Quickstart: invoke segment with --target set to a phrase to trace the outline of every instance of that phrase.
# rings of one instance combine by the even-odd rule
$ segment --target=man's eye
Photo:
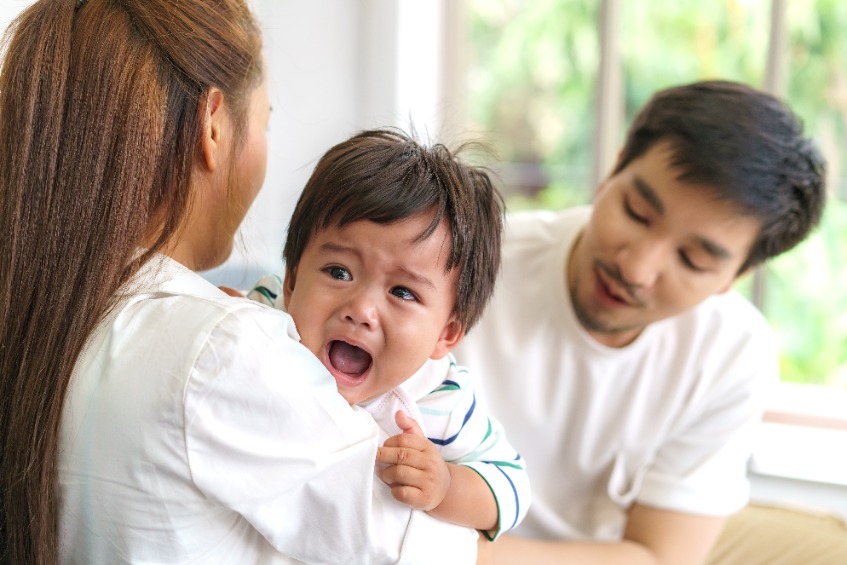
[[[403,300],[407,300],[416,301],[417,299],[416,295],[411,291],[404,287],[393,287],[390,292],[395,296]]]
[[[624,198],[624,207],[627,215],[637,222],[643,224],[647,225],[647,218],[636,213],[630,204],[628,198]]]
[[[684,251],[680,251],[679,254],[681,260],[684,265],[691,270],[697,272],[701,272],[706,270],[699,266],[691,260],[688,254]]]
[[[326,269],[326,272],[334,279],[346,281],[352,279],[348,271],[342,267],[337,266],[333,266]]]

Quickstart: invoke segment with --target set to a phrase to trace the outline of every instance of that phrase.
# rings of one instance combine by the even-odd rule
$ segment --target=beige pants
[[[780,507],[751,505],[729,518],[705,565],[847,565],[847,526],[843,520],[833,516],[801,511]]]

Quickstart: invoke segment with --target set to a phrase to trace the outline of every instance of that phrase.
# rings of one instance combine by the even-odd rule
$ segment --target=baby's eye
[[[337,280],[348,281],[352,279],[349,272],[345,268],[338,266],[331,266],[324,270],[333,278]]]
[[[410,290],[404,287],[398,287],[393,287],[390,292],[395,296],[403,300],[407,300],[416,301],[417,299],[416,295]]]

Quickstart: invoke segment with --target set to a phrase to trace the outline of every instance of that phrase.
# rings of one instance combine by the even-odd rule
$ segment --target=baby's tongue
[[[371,356],[366,351],[342,341],[333,341],[330,346],[329,357],[331,363],[335,369],[348,374],[359,375],[366,371],[371,363]]]

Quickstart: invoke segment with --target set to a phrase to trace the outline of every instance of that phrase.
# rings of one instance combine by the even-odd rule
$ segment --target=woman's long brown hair
[[[261,77],[259,28],[242,0],[39,0],[23,12],[7,30],[0,84],[0,337],[0,563],[54,564],[58,559],[58,504],[57,447],[63,403],[75,363],[96,325],[108,311],[120,286],[155,252],[176,237],[190,203],[191,174],[203,125],[203,103],[211,85],[222,89],[236,124],[243,124],[247,94]],[[137,249],[146,243],[148,252],[136,258]]]

